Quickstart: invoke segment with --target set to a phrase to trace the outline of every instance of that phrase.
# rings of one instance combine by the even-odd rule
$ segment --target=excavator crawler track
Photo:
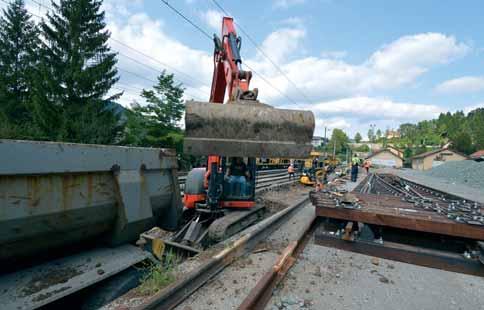
[[[225,240],[246,228],[259,221],[262,220],[268,211],[264,206],[253,207],[251,210],[247,210],[225,211],[228,213],[226,215],[216,220],[209,226],[208,231],[208,237],[211,243],[221,242],[219,241]]]

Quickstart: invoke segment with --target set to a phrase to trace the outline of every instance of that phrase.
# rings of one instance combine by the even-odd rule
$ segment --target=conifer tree
[[[41,48],[41,60],[36,81],[35,97],[36,109],[35,117],[36,122],[50,139],[83,143],[100,143],[107,144],[115,142],[117,135],[120,131],[119,120],[111,109],[113,100],[118,98],[120,94],[109,97],[107,95],[112,86],[117,82],[116,54],[112,52],[107,42],[111,34],[106,30],[105,15],[101,8],[102,0],[61,0],[59,4],[53,3],[54,12],[49,13],[47,19],[41,23],[41,30],[44,38]]]
[[[33,79],[33,69],[36,65],[38,61],[38,29],[25,8],[25,4],[23,0],[16,0],[3,10],[3,15],[0,19],[0,111],[6,128],[7,124],[12,127],[25,127],[29,125],[31,121],[30,104]]]

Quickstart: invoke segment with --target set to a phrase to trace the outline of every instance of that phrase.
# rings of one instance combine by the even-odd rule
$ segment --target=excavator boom
[[[232,18],[224,16],[222,26],[222,39],[214,36],[215,49],[214,54],[214,69],[210,102],[199,102],[191,101],[186,103],[184,153],[198,155],[237,156],[242,157],[272,157],[303,158],[308,156],[312,148],[311,142],[315,125],[314,114],[310,111],[279,109],[260,103],[257,99],[258,90],[248,90],[252,73],[241,69],[242,61],[240,55],[241,40],[236,34]],[[228,98],[227,103],[223,104],[227,92]]]

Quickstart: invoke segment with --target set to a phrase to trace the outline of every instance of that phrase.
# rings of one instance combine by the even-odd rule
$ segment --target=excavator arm
[[[253,92],[249,91],[249,86],[252,75],[251,71],[242,71],[241,66],[242,62],[240,54],[241,38],[237,36],[234,26],[233,19],[229,17],[224,17],[222,24],[222,40],[214,34],[214,42],[215,46],[214,55],[214,68],[210,101],[214,103],[223,103],[227,89],[229,101],[235,101],[237,94],[243,95],[239,92],[247,92],[246,97],[252,94],[256,96]]]
[[[222,23],[222,38],[214,37],[214,68],[210,102],[200,102],[190,101],[186,103],[185,123],[186,129],[184,144],[185,153],[195,155],[252,157],[272,157],[303,158],[308,156],[312,148],[311,143],[315,125],[314,114],[310,111],[279,109],[260,103],[257,99],[258,90],[248,90],[252,73],[241,69],[242,60],[240,54],[241,41],[235,30],[233,19],[225,16]],[[224,105],[225,97],[227,101]]]

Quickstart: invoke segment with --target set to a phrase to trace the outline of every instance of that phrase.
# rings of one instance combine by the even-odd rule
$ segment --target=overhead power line
[[[34,13],[30,12],[28,12],[29,14],[38,18],[41,19],[42,17]],[[5,0],[0,0],[1,1],[4,3],[6,3],[8,5],[14,4],[14,2],[10,2]]]
[[[191,25],[197,29],[205,36],[210,40],[213,40],[213,36],[212,36],[207,32],[200,27],[184,15],[177,9],[172,6],[169,2],[165,0],[160,0],[178,15],[183,18],[186,22],[190,23]]]
[[[207,37],[212,41],[213,40],[204,29],[199,26],[194,22],[184,15],[178,10],[170,5],[167,1],[163,0],[160,0],[164,3],[171,9],[174,11],[201,33],[203,35]],[[258,73],[252,68],[245,63],[242,63],[250,70],[256,75],[257,75],[268,85],[292,103],[296,105],[298,105],[298,103],[292,99],[279,89],[275,86],[265,77],[262,74]],[[227,15],[229,15],[224,9],[223,12]]]
[[[246,63],[243,63],[244,67],[245,66],[251,71],[255,74],[259,76],[263,81],[274,89],[280,94],[293,104],[297,105],[299,104],[286,95],[286,94],[276,87],[268,80],[262,75],[257,72],[251,67]]]
[[[306,95],[287,75],[274,60],[265,53],[265,52],[259,45],[249,34],[244,28],[241,24],[236,21],[233,22],[239,27],[237,28],[241,30],[241,31],[261,54],[262,55],[274,66],[279,73],[283,75],[286,80],[311,104],[311,101]],[[230,14],[221,6],[217,0],[212,0],[212,1],[216,7],[218,7],[221,12],[228,16],[230,16]]]
[[[141,55],[163,66],[168,68],[173,71],[178,73],[179,74],[187,77],[192,80],[197,82],[198,83],[205,84],[205,82],[187,73],[180,71],[180,70],[173,67],[141,51],[132,47],[125,43],[111,36],[110,39],[111,40]]]
[[[110,35],[110,40],[139,54],[146,58],[147,58],[157,63],[162,66],[167,68],[171,71],[178,73],[178,76],[174,79],[178,78],[179,82],[183,84],[189,84],[180,79],[180,75],[185,77],[194,82],[204,85],[206,84],[205,82],[168,64],[161,61],[133,47],[111,36]],[[152,69],[157,72],[161,72],[163,70],[157,69],[134,58],[122,53],[118,51],[119,54],[139,64]],[[53,8],[40,2],[37,0],[29,0],[48,10],[53,10]],[[193,88],[204,95],[209,96],[209,94],[204,92],[201,89]],[[4,0],[0,0],[6,3],[9,3]],[[34,15],[40,18],[40,16]]]

